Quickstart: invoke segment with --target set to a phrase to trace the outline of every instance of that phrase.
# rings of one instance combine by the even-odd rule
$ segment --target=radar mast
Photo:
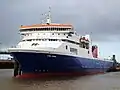
[[[46,23],[49,24],[51,23],[51,7],[49,7],[49,11],[47,16],[47,20]]]

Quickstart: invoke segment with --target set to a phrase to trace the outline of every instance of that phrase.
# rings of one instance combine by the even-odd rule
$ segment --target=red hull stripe
[[[39,78],[44,77],[57,76],[79,76],[90,75],[103,73],[105,72],[91,72],[87,73],[89,72],[85,73],[79,73],[81,72],[77,73],[36,73],[38,74],[32,73],[25,73],[21,75],[16,76],[16,78]]]

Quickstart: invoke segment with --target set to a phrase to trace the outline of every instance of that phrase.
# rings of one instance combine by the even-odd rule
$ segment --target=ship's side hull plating
[[[95,73],[105,72],[111,67],[113,63],[109,61],[105,61],[94,59],[96,60],[92,59],[79,57],[63,55],[53,54],[40,53],[24,52],[13,52],[12,54],[19,63],[21,65],[21,69],[23,74],[30,73],[38,74],[49,73],[78,73],[84,74]]]

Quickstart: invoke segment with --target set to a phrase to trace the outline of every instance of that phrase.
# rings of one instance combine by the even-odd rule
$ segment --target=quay
[[[10,55],[10,53],[6,51],[0,51],[0,69],[10,69],[14,68],[14,61]]]
[[[118,64],[112,65],[114,66],[110,68],[107,72],[116,72],[120,71],[120,63],[116,63]]]
[[[14,67],[14,60],[0,60],[0,69],[13,69]]]
[[[113,72],[120,71],[120,63],[117,62],[114,54],[112,58],[112,59],[114,63],[113,62],[113,66],[106,72]]]

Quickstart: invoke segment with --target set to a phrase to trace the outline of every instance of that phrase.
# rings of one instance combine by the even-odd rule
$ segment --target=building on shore
[[[0,60],[12,60],[12,56],[9,54],[0,54]]]

